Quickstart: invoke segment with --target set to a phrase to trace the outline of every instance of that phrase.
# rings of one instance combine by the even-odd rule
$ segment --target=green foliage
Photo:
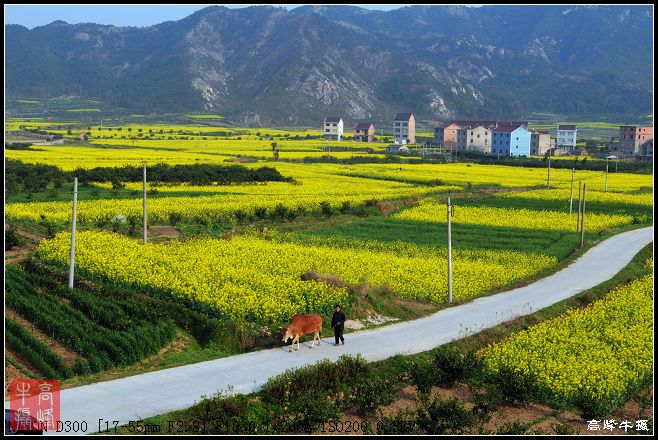
[[[589,393],[583,393],[575,399],[575,404],[582,412],[583,419],[588,420],[598,417],[603,417],[610,414],[613,408],[612,402],[608,399],[598,399],[594,397]]]
[[[35,338],[16,322],[7,316],[5,319],[5,336],[8,344],[11,346],[49,379],[67,379],[73,375],[71,368],[67,365],[61,357],[53,352],[50,348]]]
[[[547,157],[498,157],[494,155],[475,152],[460,151],[458,152],[460,159],[470,162],[488,165],[499,165],[532,168],[545,168],[548,166]],[[586,156],[584,159],[579,161],[561,160],[551,160],[551,168],[569,169],[574,168],[578,171],[581,170],[600,171],[604,172],[606,169],[606,161],[600,160],[587,160]],[[633,173],[652,173],[652,166],[651,162],[635,162],[619,161],[617,165],[618,172]]]
[[[182,418],[182,426],[177,426],[176,430],[181,429],[184,433],[213,434],[238,434],[242,435],[253,434],[258,434],[257,428],[264,426],[266,419],[258,415],[263,413],[252,409],[253,403],[250,397],[239,393],[229,396],[230,389],[225,392],[219,391],[212,396],[202,396],[201,401],[188,410],[186,417]],[[199,420],[207,420],[205,424],[198,423]],[[212,422],[221,422],[216,424]]]
[[[393,400],[393,388],[387,381],[380,378],[367,378],[354,385],[353,392],[353,396],[350,400],[350,404],[354,405],[358,414],[362,416],[372,415],[379,407],[390,404]]]
[[[511,368],[505,366],[500,368],[498,372],[494,373],[487,381],[497,387],[504,400],[515,405],[523,406],[533,401],[542,401],[542,392],[537,386],[538,381],[533,375],[520,373]]]
[[[409,372],[413,386],[415,387],[422,401],[426,401],[429,399],[433,386],[439,382],[441,377],[441,372],[437,372],[436,367],[429,362],[415,362],[410,367]]]
[[[77,358],[75,362],[73,370],[76,375],[84,376],[89,374],[91,371],[89,363],[84,362],[81,358]]]
[[[267,216],[267,209],[263,207],[258,207],[254,208],[254,216],[258,219],[265,219]]]
[[[98,167],[91,169],[78,169],[68,172],[63,171],[56,167],[42,164],[30,164],[17,160],[5,158],[5,181],[12,194],[21,189],[27,192],[45,191],[52,183],[57,188],[56,183],[69,182],[76,176],[82,186],[94,182],[112,182],[112,189],[117,190],[125,188],[125,182],[141,182],[143,178],[143,167],[138,166],[108,167]],[[148,166],[148,178],[150,182],[177,183],[189,183],[195,185],[211,185],[215,183],[222,185],[241,183],[277,181],[284,182],[293,182],[293,179],[282,176],[279,171],[271,167],[249,168],[241,165],[192,164],[188,165],[180,164],[172,166],[165,163]]]
[[[504,424],[496,431],[496,435],[521,435],[526,433],[529,428],[529,424],[524,424],[517,421],[513,422],[509,422]]]
[[[21,246],[22,240],[20,236],[17,231],[16,227],[14,225],[10,225],[9,228],[5,229],[5,250],[9,250],[11,248],[15,246]]]
[[[113,191],[114,190],[123,189],[127,186],[125,184],[120,181],[116,178],[113,178],[111,181]]]
[[[68,174],[62,171],[58,167],[42,164],[28,164],[17,160],[5,158],[5,185],[15,193],[20,187],[24,192],[44,191],[55,179],[63,181],[69,180]]]
[[[181,213],[176,212],[173,212],[169,213],[169,224],[173,227],[175,227],[178,223],[182,221],[183,217]]]
[[[371,374],[371,368],[361,356],[354,357],[343,355],[335,363],[328,360],[324,360],[312,365],[286,371],[268,381],[264,386],[264,392],[268,401],[274,403],[280,403],[311,391],[327,394],[334,394],[338,392],[341,384],[350,384],[359,379]]]
[[[441,346],[434,350],[433,363],[436,368],[444,374],[439,375],[439,384],[446,386],[453,385],[455,381],[461,381],[468,380],[478,369],[480,365],[480,361],[474,352],[463,350],[453,344],[447,344]]]
[[[567,424],[563,424],[559,423],[560,424],[553,424],[551,427],[555,434],[560,435],[577,435],[578,431],[574,428]]]
[[[29,318],[37,328],[50,335],[64,345],[86,357],[89,362],[89,368],[95,372],[115,366],[131,364],[147,356],[157,353],[160,348],[172,340],[176,329],[170,320],[160,319],[155,322],[150,322],[146,319],[148,312],[137,313],[141,307],[129,301],[114,305],[108,300],[101,299],[90,293],[77,289],[65,295],[71,299],[71,304],[61,303],[55,295],[58,291],[42,294],[36,293],[32,282],[24,271],[11,265],[7,270],[6,304],[20,314]],[[63,285],[58,289],[65,289]]]
[[[483,390],[474,390],[472,393],[472,400],[473,404],[472,413],[478,418],[485,421],[489,419],[491,414],[499,408],[503,402],[504,398],[498,387],[490,387]]]
[[[5,149],[10,150],[29,150],[32,148],[30,148],[32,144],[31,143],[17,142],[5,142]]]
[[[468,410],[464,406],[458,399],[454,398],[446,400],[441,399],[440,396],[436,396],[431,403],[423,403],[416,411],[417,420],[419,427],[429,434],[435,435],[450,434],[458,434],[463,433],[473,426],[474,418],[473,414]]]
[[[319,203],[322,215],[327,218],[331,216],[333,212],[330,203],[326,201],[323,201]]]
[[[274,219],[278,219],[282,220],[286,218],[289,212],[289,208],[285,205],[282,203],[278,203],[272,212],[271,217]]]

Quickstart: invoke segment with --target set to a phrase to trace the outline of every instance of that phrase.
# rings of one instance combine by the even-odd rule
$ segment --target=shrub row
[[[139,321],[122,330],[110,330],[88,319],[83,313],[67,304],[61,304],[54,295],[47,294],[43,295],[37,294],[23,272],[13,266],[7,269],[6,304],[22,315],[29,317],[35,326],[54,337],[64,345],[79,353],[87,358],[89,370],[95,372],[121,365],[128,365],[158,352],[160,348],[170,342],[175,335],[176,327],[170,320],[153,324]],[[80,374],[87,369],[76,367],[76,373]]]
[[[97,286],[98,291],[94,293],[75,288],[72,292],[64,285],[68,275],[62,269],[46,265],[36,260],[30,259],[25,262],[26,269],[36,284],[57,295],[67,297],[77,304],[84,302],[95,304],[97,306],[81,305],[80,309],[91,318],[112,328],[119,328],[126,316],[133,320],[138,319],[152,323],[169,319],[174,321],[178,326],[192,334],[201,345],[218,340],[228,332],[226,323],[216,319],[217,314],[202,303],[193,303],[158,290],[146,287],[140,290],[119,283],[99,282]],[[113,311],[108,315],[101,310],[106,306]],[[108,305],[114,303],[123,310],[123,316],[114,306]],[[73,299],[84,295],[86,299]]]
[[[161,163],[154,165],[148,165],[147,174],[149,181],[167,183],[188,183],[196,185],[209,185],[215,182],[221,185],[237,183],[279,181],[292,183],[293,179],[284,177],[273,167],[248,168],[242,165],[192,164],[188,165],[180,164],[172,166],[165,163]],[[71,176],[77,176],[80,182],[140,182],[143,178],[143,167],[126,165],[122,167],[97,167],[89,170],[77,169],[71,172]]]
[[[84,185],[93,182],[114,182],[114,189],[121,189],[121,182],[137,182],[143,180],[143,168],[139,166],[107,167],[98,167],[91,169],[76,169],[72,171],[63,171],[57,167],[43,164],[33,164],[25,163],[19,160],[5,158],[5,182],[8,193],[13,194],[22,189],[29,192],[45,190],[52,183],[57,189],[65,182],[72,182],[74,177],[78,177],[79,182]],[[272,167],[248,168],[242,165],[191,164],[187,165],[180,164],[172,166],[165,163],[148,166],[147,173],[150,182],[171,183],[187,183],[195,185],[210,185],[216,182],[221,185],[274,181],[287,182],[294,182],[292,178],[282,176],[278,170]]]
[[[328,420],[337,420],[344,409],[348,407],[356,408],[357,412],[362,415],[371,414],[375,409],[392,401],[393,387],[376,374],[372,366],[359,356],[353,357],[344,355],[335,362],[324,360],[316,364],[286,371],[270,379],[261,391],[254,396],[246,396],[239,393],[228,397],[228,392],[219,392],[212,396],[202,398],[200,402],[178,416],[183,425],[181,429],[185,432],[195,432],[209,434],[263,434],[256,429],[269,426],[271,433],[311,432]],[[217,426],[210,423],[203,425],[198,424],[198,420],[221,421]]]
[[[352,214],[363,217],[370,215],[378,214],[379,212],[376,208],[377,200],[368,200],[361,204],[355,205],[348,201],[343,202],[340,207],[333,208],[328,201],[324,201],[320,202],[315,210],[310,210],[304,207],[300,206],[296,208],[292,208],[280,203],[270,210],[264,207],[256,207],[251,215],[242,210],[235,210],[234,215],[238,223],[244,223],[248,221],[263,220],[267,219],[283,221],[284,220],[291,221],[297,218],[311,214],[328,218],[337,213],[348,214]]]
[[[5,318],[5,332],[6,342],[33,366],[44,374],[48,379],[66,379],[72,377],[73,373],[71,369],[60,356],[55,353],[47,346],[33,336],[15,321],[8,317]]]
[[[494,155],[475,152],[463,152],[459,151],[458,155],[461,160],[475,163],[510,166],[536,168],[546,168],[548,163],[548,157],[498,157]],[[606,171],[606,161],[600,160],[589,160],[586,156],[581,160],[551,160],[551,167],[556,168],[597,171]],[[618,172],[635,173],[652,173],[652,162],[638,162],[618,161],[617,166]]]

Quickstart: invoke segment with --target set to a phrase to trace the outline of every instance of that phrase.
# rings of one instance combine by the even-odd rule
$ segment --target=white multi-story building
[[[329,116],[325,118],[324,123],[323,132],[325,140],[334,140],[341,141],[343,136],[343,122],[342,118]]]
[[[558,148],[562,148],[575,149],[576,147],[577,130],[576,125],[558,125],[557,134],[557,139],[556,143]]]
[[[394,119],[394,142],[400,144],[413,144],[416,142],[415,137],[415,119],[413,113],[397,113]]]

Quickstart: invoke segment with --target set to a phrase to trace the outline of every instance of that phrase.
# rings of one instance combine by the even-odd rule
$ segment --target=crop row
[[[128,365],[155,353],[173,338],[176,328],[169,320],[152,324],[139,321],[121,330],[110,330],[92,321],[80,311],[68,304],[63,304],[53,295],[38,295],[30,281],[22,270],[10,266],[7,271],[6,292],[6,302],[9,307],[31,320],[36,327],[55,338],[64,345],[88,359],[86,364],[79,360],[76,364],[76,373],[83,373],[90,370],[95,372],[121,365]]]
[[[5,319],[5,332],[6,343],[19,353],[24,359],[50,379],[66,379],[72,376],[73,372],[60,356],[55,353],[47,346],[33,336],[16,322],[7,316]]]

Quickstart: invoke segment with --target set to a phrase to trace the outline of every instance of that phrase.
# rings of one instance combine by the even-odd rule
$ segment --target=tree
[[[132,132],[132,128],[130,127],[128,127],[127,130],[129,133]]]

